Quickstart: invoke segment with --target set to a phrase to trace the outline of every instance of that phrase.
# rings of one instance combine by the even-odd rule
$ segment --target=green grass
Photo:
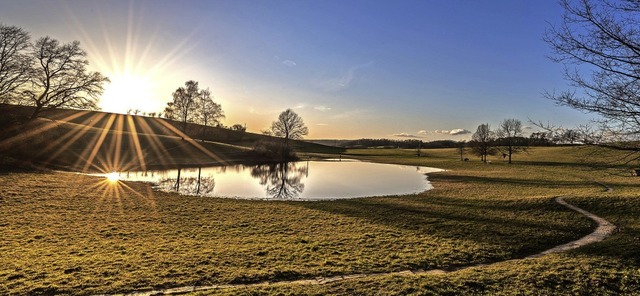
[[[436,189],[418,195],[319,202],[249,201],[186,196],[152,191],[149,184],[130,183],[116,188],[100,179],[68,173],[7,173],[0,175],[0,229],[0,294],[76,294],[85,295],[197,284],[252,283],[345,274],[457,267],[523,257],[580,237],[593,229],[594,222],[552,202],[554,195],[569,195],[568,200],[621,226],[621,231],[603,242],[567,253],[535,259],[512,261],[439,275],[371,278],[311,286],[287,285],[209,291],[214,294],[505,294],[638,293],[640,270],[638,251],[640,218],[637,178],[630,176],[622,166],[591,168],[580,161],[582,151],[571,148],[539,148],[513,158],[517,162],[509,165],[496,158],[490,165],[477,161],[461,162],[453,149],[423,150],[427,156],[418,158],[409,150],[352,150],[344,156],[383,162],[440,167],[448,171],[429,175]],[[594,180],[613,186],[614,192],[605,192]]]

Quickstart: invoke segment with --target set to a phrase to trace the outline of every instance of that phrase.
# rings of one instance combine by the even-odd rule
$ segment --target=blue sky
[[[161,111],[173,92],[187,80],[197,80],[203,88],[209,87],[226,114],[225,124],[246,123],[249,130],[257,132],[268,127],[282,110],[292,108],[303,117],[310,130],[309,138],[343,138],[416,136],[426,140],[443,139],[467,139],[471,134],[449,135],[450,130],[474,130],[480,123],[488,123],[495,127],[504,118],[529,119],[568,126],[584,123],[592,117],[564,107],[558,107],[543,97],[543,91],[563,90],[568,87],[562,77],[563,67],[548,60],[550,50],[542,40],[545,27],[560,21],[562,11],[555,0],[535,1],[355,1],[349,0],[285,1],[61,1],[0,0],[0,23],[24,27],[35,38],[48,35],[65,42],[79,40],[88,54],[92,69],[100,71],[112,79],[102,103],[104,110],[121,112],[137,108],[148,112]]]

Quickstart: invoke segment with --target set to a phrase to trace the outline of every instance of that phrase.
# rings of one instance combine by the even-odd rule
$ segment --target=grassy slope
[[[336,294],[479,293],[496,294],[570,292],[637,292],[640,276],[637,249],[639,220],[637,179],[622,175],[622,168],[594,170],[577,161],[579,153],[570,148],[540,148],[516,158],[520,163],[509,165],[496,160],[490,165],[458,161],[454,150],[427,150],[427,157],[418,158],[403,150],[351,150],[352,156],[375,161],[434,166],[450,170],[429,176],[436,188],[419,195],[324,202],[269,202],[190,197],[151,191],[150,185],[130,183],[117,187],[103,183],[101,179],[61,173],[47,174],[15,173],[0,175],[0,218],[0,235],[4,240],[0,250],[0,294],[66,293],[85,294],[196,284],[256,282],[353,273],[394,271],[417,268],[443,268],[523,257],[582,236],[592,230],[593,222],[552,202],[551,197],[562,194],[577,196],[569,200],[622,226],[622,231],[605,242],[569,253],[532,260],[515,261],[442,275],[354,280],[319,286],[282,286],[214,291],[223,294]],[[591,180],[598,180],[614,186],[615,192],[607,193]]]
[[[69,110],[51,110],[43,113],[43,117],[20,125],[11,125],[11,116],[20,121],[29,114],[31,107],[7,105],[0,104],[0,112],[9,116],[0,120],[0,153],[7,153],[16,158],[32,160],[57,167],[62,167],[74,170],[90,169],[106,171],[128,169],[147,165],[164,166],[175,166],[175,164],[216,164],[269,161],[262,156],[249,152],[259,141],[274,141],[272,137],[250,133],[233,131],[226,129],[189,124],[186,135],[178,129],[181,124],[169,120],[139,116],[119,115],[101,112]],[[336,153],[341,149],[295,140],[293,145],[299,152]],[[194,143],[190,138],[197,139]]]

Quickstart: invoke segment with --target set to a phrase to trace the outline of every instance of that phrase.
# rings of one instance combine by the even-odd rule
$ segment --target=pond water
[[[247,166],[239,165],[138,172],[122,172],[118,174],[120,180],[152,182],[157,190],[178,192],[182,194],[251,199],[323,200],[418,193],[433,188],[427,179],[426,173],[442,171],[434,168],[373,163],[344,160],[306,161]]]

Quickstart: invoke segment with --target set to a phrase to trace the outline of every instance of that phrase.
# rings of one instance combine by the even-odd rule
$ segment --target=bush
[[[272,159],[277,161],[295,159],[295,154],[291,148],[282,141],[265,140],[261,140],[256,142],[253,148],[254,152],[260,156]]]

